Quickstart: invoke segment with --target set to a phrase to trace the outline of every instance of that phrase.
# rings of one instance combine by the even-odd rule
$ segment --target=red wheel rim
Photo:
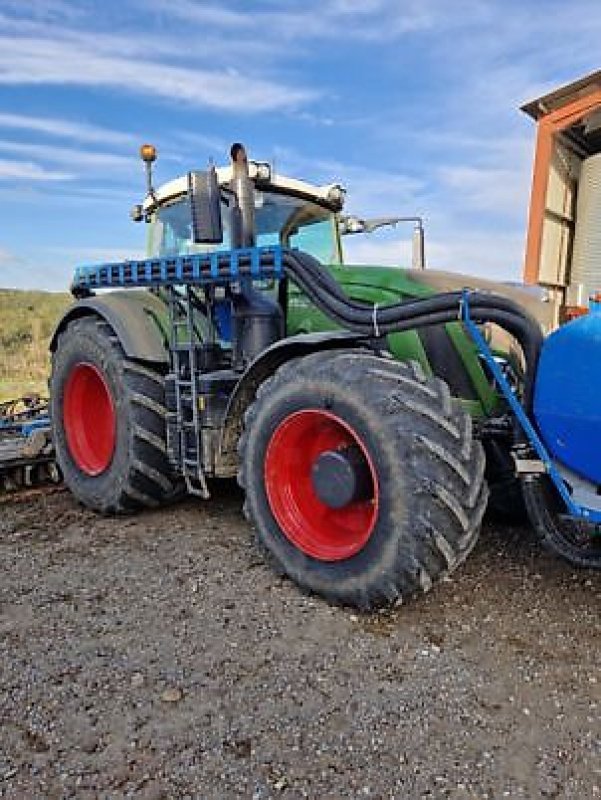
[[[63,402],[63,422],[68,447],[72,457],[79,469],[91,476],[99,475],[108,468],[111,462],[115,446],[116,434],[116,413],[111,392],[101,371],[94,365],[87,363],[79,363],[72,369],[65,386]]]
[[[273,434],[268,446],[265,461],[265,481],[267,496],[273,515],[286,538],[305,554],[322,561],[337,561],[349,558],[357,553],[365,546],[373,532],[378,516],[379,494],[376,472],[366,447],[358,435],[348,424],[332,413],[321,410],[302,410],[292,414],[282,421]],[[371,479],[371,496],[367,499],[350,502],[342,508],[332,508],[322,502],[315,493],[311,477],[312,466],[321,453],[353,446],[359,447],[368,465]]]

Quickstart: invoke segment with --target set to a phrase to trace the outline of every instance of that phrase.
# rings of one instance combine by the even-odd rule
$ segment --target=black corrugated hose
[[[286,251],[284,255],[284,266],[286,274],[295,283],[314,305],[334,321],[348,330],[367,336],[380,336],[411,329],[461,320],[463,293],[458,291],[437,294],[433,296],[380,306],[374,306],[349,298],[330,274],[315,258],[299,251]],[[470,317],[477,323],[491,322],[497,324],[515,338],[523,351],[526,368],[523,401],[527,411],[531,410],[533,386],[543,336],[540,326],[532,316],[512,300],[496,294],[474,291],[469,294]]]

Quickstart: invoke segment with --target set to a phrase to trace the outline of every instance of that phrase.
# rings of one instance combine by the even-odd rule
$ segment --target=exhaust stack
[[[231,243],[234,248],[254,247],[256,238],[254,185],[249,176],[248,161],[244,146],[239,143],[234,143],[230,151],[233,175],[229,185],[234,199],[231,211]]]

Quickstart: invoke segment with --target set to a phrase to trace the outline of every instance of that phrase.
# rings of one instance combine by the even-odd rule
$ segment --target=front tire
[[[146,507],[155,507],[178,494],[178,486],[167,459],[163,376],[149,364],[142,364],[127,358],[112,328],[103,320],[94,316],[75,320],[60,334],[52,361],[50,412],[56,457],[68,488],[87,507],[103,513],[127,513]]]
[[[245,512],[256,530],[258,539],[278,571],[287,574],[301,586],[332,601],[367,609],[388,604],[428,590],[433,583],[454,570],[467,556],[477,540],[488,494],[484,478],[484,455],[481,445],[472,438],[471,420],[452,399],[446,383],[425,377],[417,365],[406,365],[361,351],[328,351],[288,362],[260,387],[254,404],[247,410],[240,446],[241,470],[238,478],[246,493]],[[334,472],[331,483],[321,487],[315,482],[316,466],[342,458],[344,470],[358,472],[352,480],[361,488],[345,497],[344,485],[338,496],[332,487],[341,476]],[[334,498],[324,502],[320,491]]]

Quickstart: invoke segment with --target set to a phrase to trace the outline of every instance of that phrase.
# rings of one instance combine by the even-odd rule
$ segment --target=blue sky
[[[143,227],[129,221],[129,207],[142,198],[144,181],[136,150],[147,139],[158,146],[157,183],[206,164],[208,157],[224,163],[230,141],[242,140],[256,159],[275,160],[278,171],[318,182],[342,181],[348,188],[348,210],[365,215],[422,213],[426,220],[428,262],[434,267],[516,280],[521,273],[534,133],[532,122],[516,109],[521,103],[599,67],[597,51],[601,37],[601,4],[596,0],[355,0],[230,0],[0,0],[0,286],[65,289],[76,264],[143,254]],[[407,258],[398,238],[373,236],[354,243],[356,259],[394,263]]]

